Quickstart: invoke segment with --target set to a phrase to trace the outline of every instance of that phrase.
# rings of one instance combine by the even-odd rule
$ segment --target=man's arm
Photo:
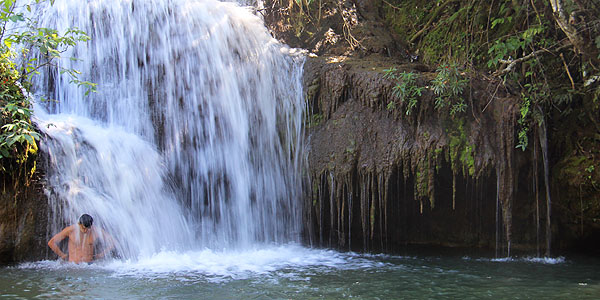
[[[59,233],[54,236],[49,240],[48,245],[52,250],[55,253],[61,258],[66,261],[68,255],[61,251],[61,250],[58,245],[62,240],[69,236],[72,230],[72,226],[68,226]]]

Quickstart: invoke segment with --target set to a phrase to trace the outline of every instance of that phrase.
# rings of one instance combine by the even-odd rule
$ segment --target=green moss
[[[307,121],[306,119],[305,126],[308,128],[310,128],[318,126],[323,122],[324,118],[322,114],[317,114],[319,113],[311,115]]]
[[[466,168],[467,172],[468,172],[469,176],[473,176],[475,172],[474,167],[474,146],[472,145],[465,145],[461,154],[461,162],[464,168]]]
[[[465,61],[467,52],[465,48],[467,44],[467,36],[465,32],[461,30],[455,29],[453,25],[447,24],[439,26],[425,36],[419,47],[421,53],[422,53],[424,62],[432,64],[439,64],[440,62],[457,61]]]
[[[389,1],[394,4],[394,7],[387,5],[384,6],[385,14],[385,19],[394,31],[406,40],[419,30],[418,24],[421,24],[427,22],[427,18],[428,12],[436,5],[427,0],[425,5],[422,1],[401,1],[401,3],[396,3],[399,1]]]
[[[430,137],[430,133],[426,131],[423,133],[424,140],[425,138],[427,141]]]
[[[430,173],[433,171],[430,168],[430,154],[425,157],[418,163],[415,180],[415,198],[421,201],[425,198],[428,198],[432,209],[435,207],[435,200],[432,192],[433,186],[430,185],[430,179],[434,174]]]
[[[427,181],[428,175],[428,171],[426,170],[422,170],[421,172],[417,172],[416,175],[416,185],[417,196],[420,197],[427,197],[428,195],[427,190],[428,192],[428,179]]]
[[[437,16],[432,15],[439,7],[443,3],[434,3],[434,1],[427,1],[425,5],[422,1],[412,0],[410,1],[390,1],[395,7],[388,5],[384,6],[386,20],[392,29],[398,34],[406,40],[409,40],[422,30],[426,30],[415,42],[417,43],[413,45],[413,52],[418,52],[423,62],[427,63],[436,64],[449,61],[463,61],[466,59],[469,35],[467,25],[467,18],[474,17],[470,15],[470,8],[468,5],[460,6],[449,5]],[[487,22],[487,18],[481,18],[482,21]]]
[[[398,0],[390,0],[384,7],[386,20],[390,27],[405,40],[412,40],[412,52],[418,52],[421,60],[426,63],[436,65],[447,62],[455,62],[459,63],[468,62],[472,65],[478,65],[483,66],[488,60],[489,43],[499,38],[505,37],[521,31],[518,27],[524,24],[525,10],[522,6],[509,3],[497,3],[490,7],[490,2],[458,1],[426,1],[428,4],[422,4],[423,1],[415,0],[402,1]],[[537,3],[539,9],[543,10],[545,4]]]
[[[475,146],[469,143],[467,135],[464,126],[464,121],[460,119],[453,124],[455,125],[447,130],[449,141],[449,156],[453,172],[457,174],[460,169],[464,175],[475,176]]]
[[[355,151],[356,146],[356,142],[353,138],[349,139],[349,146],[345,148],[346,153],[351,154],[353,154]]]
[[[588,152],[574,153],[564,158],[554,167],[554,184],[558,186],[561,192],[565,195],[559,198],[559,205],[569,212],[566,216],[570,217],[570,222],[574,224],[584,224],[597,223],[600,218],[600,197],[598,191],[600,191],[600,174],[597,159],[598,158],[596,149]],[[590,144],[583,142],[582,149],[590,149]],[[583,231],[579,234],[586,234]],[[590,152],[596,152],[592,155]]]
[[[593,179],[593,175],[596,168],[593,160],[592,160],[585,156],[581,155],[574,155],[566,158],[558,164],[557,163],[556,169],[558,173],[557,177],[562,178],[572,186],[579,186],[585,184],[589,179],[590,183]]]
[[[436,163],[435,165],[436,171],[440,172],[439,171],[442,165],[441,164],[441,159],[444,152],[444,149],[442,148],[437,148],[435,149],[434,150],[434,160]]]

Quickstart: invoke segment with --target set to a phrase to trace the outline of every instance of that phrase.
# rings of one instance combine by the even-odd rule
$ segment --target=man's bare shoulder
[[[78,225],[71,225],[67,227],[64,229],[65,235],[66,233],[69,237],[70,236],[76,232],[77,231],[77,227],[76,226]]]

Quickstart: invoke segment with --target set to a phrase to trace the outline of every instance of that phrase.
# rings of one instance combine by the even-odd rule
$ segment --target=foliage
[[[387,105],[387,109],[388,111],[392,111],[396,109],[396,105],[394,101],[390,101]]]
[[[417,86],[416,82],[418,75],[412,72],[404,72],[398,73],[396,68],[392,68],[384,70],[384,78],[392,80],[396,83],[393,89],[392,94],[406,104],[406,109],[405,114],[410,115],[412,111],[416,106],[418,102],[418,97],[421,97],[424,87]],[[387,104],[388,111],[396,107],[393,101]]]
[[[536,42],[536,38],[542,35],[546,29],[544,25],[534,25],[520,34],[511,35],[497,39],[489,48],[488,53],[490,56],[486,66],[491,67],[497,67],[508,58],[516,55],[520,52],[527,51],[536,44],[548,46],[549,41],[542,39]]]
[[[457,64],[443,64],[437,69],[436,76],[432,81],[432,87],[433,91],[436,96],[435,108],[439,110],[447,106],[450,106],[450,115],[453,116],[460,112],[465,112],[467,106],[462,95],[463,91],[469,80],[464,77],[459,70]],[[400,72],[394,67],[384,70],[384,78],[394,80],[395,84],[392,91],[392,95],[400,99],[402,103],[406,103],[406,109],[405,114],[409,116],[418,103],[418,98],[422,96],[424,86],[417,86],[418,74],[411,72]],[[387,110],[391,111],[397,108],[395,101],[390,101],[387,105]]]
[[[26,16],[25,12],[30,13],[33,5],[41,4],[44,0],[38,0],[19,8],[17,0],[0,0],[0,80],[2,84],[0,88],[0,111],[1,115],[0,148],[0,171],[10,171],[5,168],[13,163],[22,164],[26,162],[30,156],[36,154],[38,149],[37,142],[41,136],[34,127],[30,119],[32,114],[31,104],[27,96],[32,76],[36,74],[41,67],[48,66],[56,66],[52,63],[68,49],[77,43],[90,40],[86,34],[75,28],[69,29],[62,34],[53,29],[37,27],[34,21]],[[95,85],[89,82],[78,80],[78,71],[69,69],[60,69],[61,72],[70,75],[73,83],[87,87],[87,93],[95,90]],[[51,0],[50,5],[55,2]]]
[[[530,113],[530,106],[531,102],[528,96],[522,93],[523,101],[520,108],[520,118],[518,119],[518,123],[521,127],[518,133],[518,143],[516,148],[521,148],[524,152],[528,144],[528,138],[527,134],[529,130],[526,120]]]
[[[383,6],[386,13],[386,19],[397,32],[413,43],[411,52],[418,52],[423,62],[441,64],[455,62],[468,68],[487,70],[512,90],[516,87],[523,100],[521,106],[522,113],[519,117],[518,148],[526,150],[531,129],[539,125],[539,118],[553,118],[556,114],[560,119],[579,110],[599,112],[598,98],[600,91],[600,8],[595,0],[568,0],[555,2],[539,0],[525,1],[512,1],[508,0],[492,1],[445,0],[433,2],[389,0]],[[435,104],[439,107],[446,103],[438,98]],[[599,123],[593,117],[589,117],[588,123]],[[456,107],[455,112],[462,109],[462,105]]]
[[[494,90],[519,96],[515,147],[525,151],[540,151],[539,147],[533,147],[541,130],[534,130],[540,126],[545,126],[553,164],[553,181],[565,195],[559,202],[568,214],[577,217],[577,223],[597,222],[600,210],[598,198],[600,175],[598,164],[600,156],[600,75],[600,7],[597,0],[574,0],[552,1],[539,0],[523,1],[504,0],[486,1],[444,0],[437,1],[399,0],[386,0],[382,5],[388,25],[394,29],[401,39],[409,41],[410,53],[419,53],[419,58],[423,63],[436,65],[453,62],[465,67],[467,73],[481,72],[487,81],[495,85]],[[470,151],[460,134],[455,134],[450,142],[452,162],[462,162],[461,156],[468,162]],[[580,195],[577,201],[569,202],[573,195]],[[438,100],[439,105],[445,103]]]
[[[428,64],[438,64],[450,61],[461,61],[466,59],[471,45],[470,41],[472,34],[463,26],[467,23],[463,20],[473,13],[469,5],[462,5],[456,0],[434,1],[397,1],[386,1],[384,7],[386,19],[391,27],[406,40],[413,44],[412,52],[419,55],[419,59]]]
[[[597,183],[593,176],[595,170],[595,166],[592,164],[589,165],[589,166],[585,168],[586,173],[586,177],[592,185],[594,188],[599,189],[597,185]]]
[[[0,134],[0,159],[13,157],[19,163],[23,163],[27,158],[29,154],[35,154],[37,150],[37,142],[39,135],[34,129],[30,121],[31,111],[29,108],[30,104],[17,81],[19,75],[14,67],[14,63],[10,59],[10,53],[2,53],[0,56],[0,79],[2,83],[0,87],[1,119],[2,123]],[[4,166],[0,166],[3,170]]]
[[[315,127],[320,125],[323,121],[324,118],[322,114],[316,113],[317,114],[313,114],[308,118],[306,126],[309,128]]]
[[[442,64],[437,70],[437,74],[432,83],[434,93],[437,97],[436,98],[435,105],[436,109],[440,109],[446,106],[451,106],[450,114],[453,116],[457,113],[466,111],[466,106],[464,99],[461,95],[469,80],[463,77],[458,69],[457,65],[453,63],[449,64]]]

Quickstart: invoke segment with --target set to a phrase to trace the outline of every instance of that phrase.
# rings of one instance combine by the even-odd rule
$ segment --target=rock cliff
[[[19,261],[34,260],[44,258],[47,253],[47,246],[48,202],[43,190],[44,173],[38,168],[32,176],[22,173],[11,175],[4,175],[0,177],[2,184],[2,193],[0,199],[0,265]],[[43,163],[41,158],[38,158],[37,164]],[[27,165],[24,169],[30,170],[31,165]]]
[[[275,37],[291,46],[307,49],[312,53],[305,65],[305,88],[307,103],[308,176],[305,203],[306,242],[312,245],[358,251],[397,251],[408,245],[435,245],[495,249],[497,255],[509,255],[520,250],[539,255],[576,247],[585,231],[588,238],[599,235],[594,223],[576,230],[572,215],[561,206],[572,201],[574,183],[569,186],[570,195],[561,178],[550,174],[562,173],[554,165],[562,153],[548,148],[548,125],[544,120],[532,131],[530,144],[525,151],[517,149],[520,109],[519,89],[484,72],[465,66],[459,66],[462,78],[468,82],[462,93],[451,96],[465,104],[465,111],[454,113],[450,107],[439,108],[434,84],[442,65],[422,65],[418,53],[412,52],[382,19],[382,1],[323,1],[284,6],[278,1],[266,1],[265,21]],[[415,76],[408,86],[403,78],[388,76],[392,69],[398,74]],[[418,89],[418,95],[412,97],[398,90]]]

